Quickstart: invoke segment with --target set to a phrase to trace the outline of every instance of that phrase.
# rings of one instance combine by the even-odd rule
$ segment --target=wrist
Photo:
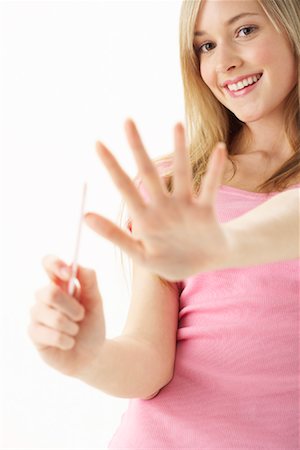
[[[215,246],[216,250],[214,255],[212,255],[208,258],[208,262],[207,267],[202,271],[209,271],[222,270],[230,268],[236,266],[236,256],[238,253],[238,244],[236,230],[234,230],[230,222],[219,224],[220,226],[218,236],[215,240]]]
[[[218,265],[218,269],[225,269],[234,267],[238,264],[237,257],[238,253],[239,253],[238,249],[239,243],[237,230],[233,227],[231,222],[221,224],[223,231],[225,243],[224,247],[225,249],[221,256],[220,255],[220,260]]]
[[[84,354],[85,352],[85,357],[80,357],[80,361],[78,370],[75,377],[88,384],[93,385],[99,377],[99,373],[101,373],[101,364],[103,364],[103,358],[105,351],[104,349],[108,340],[104,338],[104,340],[92,349],[92,351],[88,351],[91,349],[85,349]]]

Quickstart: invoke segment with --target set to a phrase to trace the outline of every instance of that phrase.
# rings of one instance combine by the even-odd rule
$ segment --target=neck
[[[271,118],[244,124],[241,130],[232,143],[232,155],[248,154],[256,152],[260,152],[269,159],[273,161],[285,161],[294,155],[294,150],[291,146],[285,131],[282,119],[278,120],[274,120],[275,117]]]

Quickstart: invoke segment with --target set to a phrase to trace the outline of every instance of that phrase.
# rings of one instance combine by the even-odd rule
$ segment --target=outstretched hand
[[[175,149],[173,163],[174,187],[173,193],[168,192],[163,180],[154,164],[148,155],[133,121],[127,120],[125,124],[125,131],[137,165],[140,177],[150,196],[150,202],[146,203],[132,180],[122,169],[113,155],[103,144],[97,141],[96,146],[98,154],[104,164],[116,186],[124,198],[134,226],[134,236],[129,234],[104,217],[94,213],[85,213],[85,221],[89,227],[106,239],[117,245],[131,257],[135,262],[168,281],[178,281],[203,271],[213,270],[219,268],[219,262],[226,257],[229,247],[229,242],[223,226],[216,219],[215,203],[217,191],[222,181],[226,157],[226,148],[224,143],[217,144],[209,160],[207,171],[202,179],[200,192],[196,199],[193,194],[192,185],[192,170],[185,141],[185,133],[182,124],[177,124],[174,129],[174,141]]]

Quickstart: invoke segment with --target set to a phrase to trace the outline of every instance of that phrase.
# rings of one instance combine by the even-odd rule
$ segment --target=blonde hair
[[[226,143],[228,151],[228,156],[236,171],[236,167],[230,156],[230,148],[233,140],[242,128],[243,124],[236,116],[217,100],[210,90],[202,80],[199,69],[199,60],[194,49],[194,31],[201,0],[184,0],[182,4],[179,24],[180,28],[180,55],[185,104],[185,125],[187,142],[193,177],[193,189],[196,196],[199,191],[202,177],[206,171],[208,159],[217,141],[222,141]],[[287,188],[291,179],[299,173],[300,153],[299,118],[300,92],[299,93],[300,69],[300,23],[299,0],[257,0],[277,31],[283,33],[288,38],[298,63],[298,83],[288,96],[285,110],[284,123],[284,129],[294,153],[292,157],[286,161],[267,179],[257,187],[257,192],[281,191]],[[172,169],[164,173],[164,179],[169,192],[173,191]],[[153,160],[158,167],[163,161],[172,161],[172,153]],[[162,282],[166,281],[160,278]]]

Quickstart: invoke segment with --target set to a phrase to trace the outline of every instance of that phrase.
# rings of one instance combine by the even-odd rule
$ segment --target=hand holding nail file
[[[72,266],[72,271],[70,280],[68,286],[68,295],[73,296],[75,289],[76,284],[75,282],[77,273],[78,257],[79,251],[79,247],[81,235],[82,226],[84,209],[86,196],[87,187],[87,183],[85,182],[83,186],[80,214],[78,229],[77,234],[75,251]]]

